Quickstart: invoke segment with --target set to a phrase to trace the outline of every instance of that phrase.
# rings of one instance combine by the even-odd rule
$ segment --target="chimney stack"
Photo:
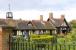
[[[63,15],[61,15],[61,20],[64,20],[65,16]]]
[[[40,21],[43,21],[43,15],[40,15]]]
[[[53,13],[49,13],[49,19],[52,19],[53,17]]]

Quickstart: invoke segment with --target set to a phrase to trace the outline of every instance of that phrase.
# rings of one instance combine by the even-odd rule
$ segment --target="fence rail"
[[[76,45],[74,44],[54,44],[42,43],[37,43],[25,42],[11,42],[10,47],[11,47],[10,50],[76,50]]]
[[[41,43],[37,42],[32,42],[28,41],[24,38],[10,38],[9,43],[10,41],[9,46],[9,50],[76,50],[76,43],[75,42],[67,44],[66,42],[65,44],[65,40],[63,44],[60,44],[56,42],[57,43],[50,43],[52,42],[48,43],[43,43],[45,42]]]

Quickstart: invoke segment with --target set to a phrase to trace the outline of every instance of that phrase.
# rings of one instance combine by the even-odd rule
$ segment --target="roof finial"
[[[8,5],[9,9],[8,9],[10,12],[10,2]]]
[[[9,1],[8,6],[8,10],[11,11],[11,7],[10,0]]]

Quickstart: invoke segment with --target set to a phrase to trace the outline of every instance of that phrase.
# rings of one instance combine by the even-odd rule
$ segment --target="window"
[[[32,24],[28,24],[28,26],[32,26]]]
[[[39,30],[36,30],[35,33],[38,34],[39,34]]]
[[[41,29],[40,34],[43,34],[43,30],[42,31]]]
[[[23,31],[24,38],[27,39],[28,35],[29,37],[29,32],[27,31]]]
[[[65,34],[67,30],[66,28],[61,28],[61,32]]]
[[[17,31],[16,30],[12,31],[14,32],[13,35],[14,36],[18,35],[17,34]]]
[[[61,30],[66,30],[66,28],[61,28]]]
[[[22,31],[18,30],[17,33],[17,35],[22,35]]]

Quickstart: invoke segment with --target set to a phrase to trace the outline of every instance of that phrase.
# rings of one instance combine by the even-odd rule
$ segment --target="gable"
[[[66,22],[65,21],[60,25],[63,26],[67,26]]]
[[[60,27],[62,23],[62,20],[61,19],[57,19],[53,18],[54,19],[50,19],[49,22],[54,23],[52,24],[56,27]]]
[[[60,17],[60,19],[56,18],[52,18],[54,19],[48,19],[47,21],[51,22],[55,27],[65,26],[69,27],[69,25],[65,18],[64,19],[63,21]]]
[[[62,24],[62,26],[65,26],[70,27],[69,23],[66,21],[66,20],[65,18]]]

